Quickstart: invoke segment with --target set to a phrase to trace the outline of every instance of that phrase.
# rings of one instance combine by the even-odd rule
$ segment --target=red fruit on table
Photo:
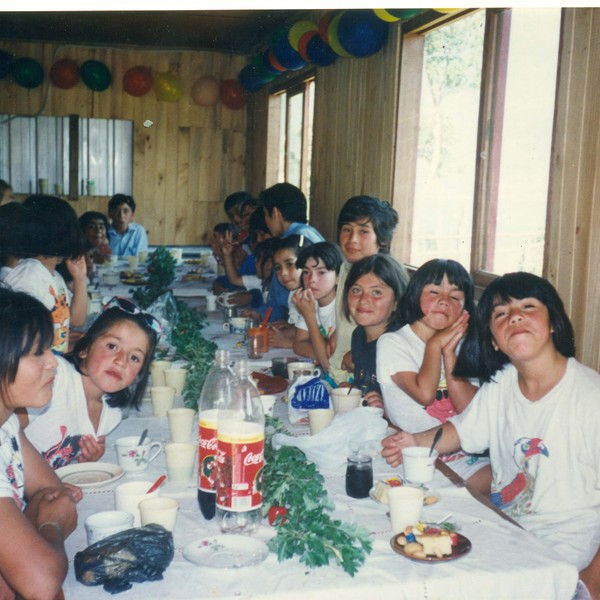
[[[288,519],[284,517],[288,512],[288,508],[281,506],[274,505],[269,508],[268,514],[268,521],[271,526],[276,526],[283,525]]]

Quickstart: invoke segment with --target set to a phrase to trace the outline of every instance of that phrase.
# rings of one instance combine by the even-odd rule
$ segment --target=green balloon
[[[104,91],[110,86],[112,79],[111,73],[106,65],[100,61],[92,60],[88,60],[81,65],[80,70],[81,79],[87,87],[94,91]]]
[[[42,83],[44,74],[43,68],[39,62],[33,59],[27,57],[23,57],[15,60],[13,64],[12,73],[15,80],[18,84],[26,88],[31,89],[37,87]]]

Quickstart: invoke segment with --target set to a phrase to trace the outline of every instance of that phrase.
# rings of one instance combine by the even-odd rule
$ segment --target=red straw
[[[162,475],[162,476],[158,478],[156,482],[152,485],[146,493],[147,494],[149,494],[155,491],[166,480],[166,475]]]
[[[272,307],[269,307],[266,312],[264,317],[260,328],[263,329],[267,328],[266,327],[272,312]]]

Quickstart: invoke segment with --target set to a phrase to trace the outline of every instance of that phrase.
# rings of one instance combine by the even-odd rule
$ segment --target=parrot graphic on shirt
[[[491,494],[491,500],[500,508],[514,516],[518,516],[530,512],[531,501],[535,487],[535,477],[532,473],[531,463],[535,457],[549,456],[549,452],[542,440],[538,438],[524,438],[517,439],[513,448],[513,458],[519,470],[514,479],[500,490]]]

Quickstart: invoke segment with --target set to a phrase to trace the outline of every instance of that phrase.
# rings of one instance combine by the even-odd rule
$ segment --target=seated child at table
[[[76,214],[67,201],[52,196],[34,195],[26,199],[23,205],[31,214],[31,226],[35,228],[36,234],[26,241],[30,258],[23,259],[5,276],[4,282],[14,290],[26,292],[40,300],[51,312],[55,328],[55,336],[52,348],[56,353],[63,354],[69,349],[69,330],[71,326],[78,327],[85,325],[87,310],[87,272],[79,226]],[[57,266],[64,258],[72,280],[72,291],[68,288],[62,275],[56,270]]]
[[[211,245],[213,251],[213,255],[218,265],[224,268],[224,259],[222,247],[228,235],[231,239],[235,238],[235,229],[231,223],[224,222],[218,224],[213,228],[212,241]],[[213,293],[219,294],[224,291],[228,291],[240,289],[231,283],[226,275],[221,275],[213,281],[212,289]],[[234,242],[234,250],[232,254],[233,262],[236,271],[239,271],[242,263],[248,253],[241,244]]]
[[[53,337],[53,326],[49,312],[39,301],[25,293],[0,288],[0,407],[0,518],[3,542],[0,552],[0,598],[58,598],[69,566],[63,541],[75,530],[77,523],[76,503],[82,499],[82,490],[73,486],[64,485],[32,446],[20,430],[18,420],[14,413],[15,409],[43,407],[50,399],[57,357],[49,350]]]
[[[455,260],[433,259],[422,265],[412,277],[401,300],[400,309],[402,326],[399,330],[382,335],[377,346],[377,375],[383,394],[386,413],[391,423],[410,433],[445,423],[448,419],[465,409],[479,388],[468,379],[456,377],[453,373],[457,358],[457,351],[467,330],[470,316],[474,310],[474,287],[469,273]],[[480,456],[458,452],[440,457],[457,473],[485,493],[489,490],[490,475],[489,460]]]
[[[297,267],[302,270],[301,287],[293,293],[288,322],[296,328],[293,346],[295,354],[316,359],[324,371],[328,371],[328,361],[334,342],[336,320],[335,313],[335,301],[338,276],[343,257],[340,249],[336,244],[329,242],[319,242],[302,249],[297,260]]]
[[[40,227],[36,228],[35,219],[22,203],[14,202],[0,205],[0,280],[4,279],[7,274],[19,263],[22,258],[30,258],[30,240],[40,231]],[[45,229],[42,224],[41,229]]]
[[[114,195],[110,200],[108,206],[108,212],[112,223],[108,229],[109,242],[112,253],[116,256],[137,256],[139,252],[148,250],[148,243],[146,230],[143,225],[133,222],[136,209],[136,203],[132,196],[120,193]]]
[[[389,254],[394,230],[398,221],[398,215],[395,209],[387,202],[371,196],[359,195],[348,199],[340,211],[337,223],[338,241],[345,259],[340,271],[336,301],[336,346],[329,362],[329,370],[326,376],[335,386],[349,380],[354,370],[351,351],[351,336],[356,324],[353,319],[345,316],[343,309],[343,293],[345,281],[352,264],[365,257],[377,254]]]
[[[79,217],[79,224],[85,240],[86,256],[91,265],[100,265],[109,260],[112,254],[107,235],[109,225],[107,217],[103,213],[96,211],[88,211]]]
[[[72,352],[63,358],[59,356],[51,402],[42,410],[28,410],[28,414],[22,418],[26,436],[52,467],[56,469],[73,461],[88,462],[100,460],[105,450],[105,437],[121,422],[121,408],[139,407],[147,380],[149,367],[161,326],[154,317],[142,311],[128,299],[115,297],[107,305],[82,338],[77,341]]]
[[[257,200],[249,193],[245,191],[239,191],[228,195],[224,202],[224,209],[230,222],[233,227],[234,238],[236,242],[242,243],[246,242],[250,232],[248,225],[247,219],[244,214],[244,207],[247,202],[252,202],[256,208]]]
[[[383,399],[380,386],[377,379],[377,344],[380,336],[387,332],[396,330],[399,326],[399,304],[409,281],[409,277],[404,267],[387,254],[375,254],[355,262],[349,271],[344,290],[344,314],[353,318],[357,325],[352,334],[351,348],[354,371],[352,386],[361,390],[367,405],[383,408]],[[342,383],[340,387],[349,386],[351,383]]]

